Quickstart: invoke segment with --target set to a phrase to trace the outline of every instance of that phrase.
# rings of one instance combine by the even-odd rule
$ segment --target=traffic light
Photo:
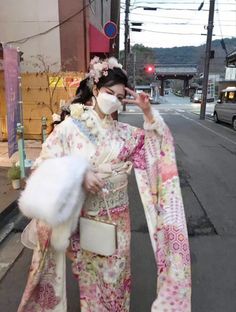
[[[145,72],[150,74],[155,73],[155,66],[153,65],[146,65],[145,68]]]

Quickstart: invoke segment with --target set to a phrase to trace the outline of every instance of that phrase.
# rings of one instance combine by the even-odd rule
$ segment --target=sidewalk
[[[9,160],[8,153],[8,143],[6,142],[0,142],[0,167],[10,167],[13,162],[17,162],[19,160],[18,153],[17,151]],[[40,152],[41,148],[41,143],[40,141],[30,140],[26,140],[25,142],[25,146],[27,159],[35,160],[38,156]]]
[[[19,159],[17,151],[10,159],[8,156],[8,146],[7,142],[0,142],[0,227],[4,226],[4,221],[8,214],[12,213],[12,212],[16,206],[16,201],[19,195],[20,190],[14,190],[11,185],[11,181],[8,180],[7,175],[7,169],[11,166],[13,162],[17,162]],[[35,160],[38,156],[40,152],[41,148],[41,142],[37,141],[27,140],[29,141],[25,141],[26,149],[26,153],[27,159]]]

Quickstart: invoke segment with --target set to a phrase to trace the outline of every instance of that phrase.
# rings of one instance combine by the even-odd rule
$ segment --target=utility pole
[[[126,0],[125,9],[125,25],[124,42],[124,69],[127,70],[127,62],[129,46],[129,14],[130,4],[130,0]]]
[[[133,86],[135,89],[136,81],[136,53],[137,52],[133,51]]]
[[[126,0],[125,7],[125,24],[124,41],[124,68],[127,72],[127,62],[129,50],[129,14],[130,4],[130,0]],[[123,111],[126,111],[126,105],[124,102],[123,107]]]
[[[207,30],[207,38],[205,54],[204,73],[203,85],[202,100],[200,114],[200,119],[205,119],[206,106],[207,100],[208,84],[209,70],[210,60],[211,46],[214,23],[214,14],[215,0],[210,0],[209,14]]]

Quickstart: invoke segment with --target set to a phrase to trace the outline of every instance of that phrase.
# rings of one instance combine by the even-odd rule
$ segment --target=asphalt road
[[[236,236],[236,227],[235,223],[236,217],[235,200],[236,194],[235,190],[236,182],[236,133],[231,129],[222,125],[215,124],[210,120],[200,121],[196,110],[172,103],[169,96],[169,105],[155,105],[153,109],[159,109],[163,117],[169,126],[175,139],[177,160],[190,237],[190,243],[192,263],[192,275],[193,287],[192,312],[236,312],[236,306],[236,260]],[[131,312],[150,312],[150,305],[155,295],[155,266],[146,224],[138,194],[134,177],[131,175],[129,188],[132,229],[132,270],[133,286],[131,300]],[[30,251],[24,250],[0,284],[0,303],[1,311],[8,312],[15,312],[26,280],[30,256]],[[69,275],[68,280],[68,312],[79,311],[78,296],[76,281]],[[142,117],[138,110],[132,108],[132,113],[122,113],[119,119],[124,122],[128,122],[136,126],[142,127]]]

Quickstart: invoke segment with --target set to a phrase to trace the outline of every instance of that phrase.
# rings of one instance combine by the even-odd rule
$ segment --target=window
[[[235,93],[233,92],[229,92],[229,96],[228,94],[229,99],[232,99],[230,100],[234,99],[235,95]]]

